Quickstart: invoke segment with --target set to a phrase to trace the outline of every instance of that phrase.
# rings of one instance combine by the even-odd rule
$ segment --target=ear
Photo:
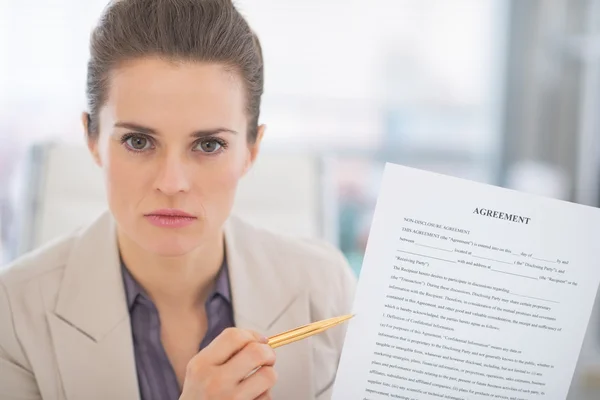
[[[99,166],[101,166],[101,160],[99,155],[98,142],[98,137],[93,137],[90,133],[90,114],[86,112],[82,112],[82,123],[84,128],[85,138],[88,148],[95,162]]]
[[[249,156],[246,163],[244,174],[246,174],[254,164],[259,153],[261,143],[265,133],[266,129],[266,125],[263,124],[258,127],[257,132],[257,136],[253,144],[249,146]]]

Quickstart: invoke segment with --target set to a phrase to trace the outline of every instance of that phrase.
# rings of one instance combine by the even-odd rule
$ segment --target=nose
[[[190,182],[188,178],[185,158],[176,154],[169,155],[165,155],[161,161],[161,163],[155,182],[155,188],[164,194],[170,196],[189,191],[190,187]]]

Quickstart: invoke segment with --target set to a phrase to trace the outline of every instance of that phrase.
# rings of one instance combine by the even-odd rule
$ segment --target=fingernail
[[[268,339],[267,337],[261,336],[261,342],[265,344],[267,344],[269,340]]]

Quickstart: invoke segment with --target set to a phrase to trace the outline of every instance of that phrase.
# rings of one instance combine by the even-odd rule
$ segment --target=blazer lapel
[[[67,400],[94,399],[139,400],[139,393],[129,318],[121,275],[115,227],[111,217],[107,212],[78,238],[67,263],[61,285],[55,310],[47,315],[63,385]]]
[[[250,228],[235,218],[231,218],[226,225],[225,230],[226,253],[229,270],[235,321],[237,327],[256,331],[268,337],[310,322],[309,295],[300,284],[291,284],[282,265],[277,265],[260,250],[261,243],[253,241],[254,235]],[[298,400],[309,400],[314,398],[312,350],[309,339],[290,344],[277,349],[277,360],[275,366],[279,376],[278,384],[273,391],[273,399]]]

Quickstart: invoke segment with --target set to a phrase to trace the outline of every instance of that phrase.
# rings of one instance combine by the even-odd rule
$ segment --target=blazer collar
[[[85,231],[77,238],[67,262],[55,310],[56,315],[73,325],[81,331],[95,340],[99,341],[128,316],[127,305],[120,266],[120,262],[114,221],[109,213],[104,213]]]
[[[237,326],[266,332],[270,330],[285,312],[305,292],[299,283],[297,287],[290,287],[289,279],[285,279],[285,265],[274,265],[274,261],[269,258],[268,253],[259,249],[264,246],[255,229],[243,222],[238,217],[231,217],[224,226],[226,248],[226,252],[229,268],[235,321]]]
[[[54,311],[48,311],[47,316],[57,362],[66,398],[75,400],[83,398],[92,400],[111,399],[124,399],[139,400],[139,392],[128,311],[120,268],[114,223],[108,213],[103,215],[76,239],[65,268]]]

